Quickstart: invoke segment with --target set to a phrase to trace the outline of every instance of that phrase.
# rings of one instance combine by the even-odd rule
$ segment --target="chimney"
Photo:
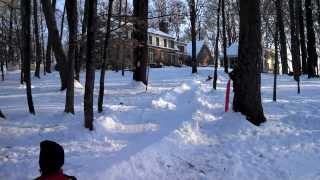
[[[162,19],[159,23],[159,30],[165,33],[169,33],[168,24],[168,23],[163,20]]]

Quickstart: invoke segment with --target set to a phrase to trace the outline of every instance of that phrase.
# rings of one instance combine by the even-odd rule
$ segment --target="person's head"
[[[64,151],[62,146],[55,142],[47,140],[40,142],[40,150],[39,161],[40,171],[42,175],[48,175],[59,171],[63,165],[64,163]]]

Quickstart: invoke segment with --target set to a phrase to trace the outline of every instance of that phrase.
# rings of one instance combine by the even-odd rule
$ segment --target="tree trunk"
[[[275,48],[275,54],[274,71],[274,78],[273,95],[273,101],[276,102],[277,98],[277,77],[279,66],[279,58],[278,54],[279,38],[279,25],[278,21],[276,21],[275,26],[274,44]]]
[[[52,62],[51,58],[52,60],[51,56],[52,46],[50,34],[48,33],[47,43],[46,54],[46,65],[45,65],[46,67],[45,68],[47,73],[51,73],[51,62]],[[55,14],[56,2],[56,0],[52,0],[52,8],[53,14]],[[43,5],[42,7],[42,11],[44,11],[43,9]]]
[[[82,23],[82,28],[80,44],[79,52],[79,56],[77,60],[76,73],[76,78],[79,82],[80,78],[80,71],[83,60],[84,62],[85,56],[85,52],[86,46],[85,39],[87,30],[88,18],[88,12],[89,0],[85,0],[84,11],[84,13]]]
[[[33,103],[31,87],[30,70],[31,49],[31,29],[30,25],[31,21],[31,0],[21,0],[21,13],[22,25],[23,49],[24,69],[24,78],[26,82],[26,90],[28,103],[29,111],[30,113],[35,114],[34,106]]]
[[[67,71],[68,69],[67,78],[67,88],[66,97],[65,112],[74,114],[74,78],[73,80],[74,74],[74,64],[76,55],[77,37],[77,21],[78,23],[77,14],[77,1],[75,0],[67,0],[65,4],[67,12],[67,16],[69,31],[69,43],[68,58],[68,62]]]
[[[225,13],[225,0],[222,0],[221,4],[222,10],[222,23],[223,31],[222,29],[223,33],[222,31],[223,38],[222,36],[223,40],[223,46],[224,62],[223,60],[224,64],[224,69],[225,73],[228,73],[228,65],[227,48],[227,43],[226,30]]]
[[[291,42],[291,46],[292,64],[293,68],[294,80],[297,81],[298,87],[298,93],[300,93],[300,76],[301,72],[300,53],[300,48],[298,35],[300,34],[298,32],[299,28],[297,22],[297,9],[296,7],[297,5],[294,0],[289,0],[290,21]]]
[[[4,118],[6,118],[4,114],[3,114],[1,110],[0,111],[0,118],[6,119]]]
[[[2,58],[1,61],[1,65],[0,63],[1,67],[1,71],[2,81],[4,81],[4,63]]]
[[[216,34],[217,33],[215,41],[215,52],[214,50],[215,56],[215,65],[214,72],[213,85],[213,89],[215,89],[216,91],[217,83],[217,77],[218,79],[217,74],[218,65],[219,49],[219,41],[220,29],[219,31],[220,27],[220,14],[221,0],[219,0],[217,14],[217,30]]]
[[[61,90],[67,89],[66,88],[67,82],[66,74],[66,70],[65,66],[66,62],[66,56],[64,52],[62,44],[59,37],[59,32],[57,28],[57,25],[52,5],[51,6],[50,0],[42,0],[43,11],[45,16],[47,26],[49,34],[50,43],[52,44],[52,48],[55,54],[55,57],[57,61],[57,65],[59,70],[61,83]]]
[[[196,44],[196,9],[195,0],[191,0],[190,3],[190,16],[191,28],[192,46],[192,73],[197,73],[197,61]]]
[[[282,8],[282,0],[276,0],[276,7],[277,21],[279,25],[280,43],[280,53],[282,69],[282,74],[288,74],[288,65],[287,52],[286,37],[284,27],[283,17]]]
[[[45,47],[44,34],[43,19],[42,12],[41,14],[42,10],[41,5],[40,6],[40,21],[41,37],[41,49],[43,68],[43,74],[46,75],[46,63],[44,59],[45,57],[45,50],[44,45]]]
[[[307,74],[308,70],[307,65],[307,53],[305,39],[305,32],[304,27],[305,29],[304,20],[302,5],[302,0],[297,0],[297,12],[299,23],[300,43],[302,66],[302,70],[303,74]]]
[[[88,23],[87,27],[88,31],[87,36],[87,45],[86,66],[86,80],[85,84],[84,105],[84,111],[85,123],[85,127],[89,129],[89,130],[93,130],[93,98],[94,92],[95,70],[95,57],[94,53],[95,47],[95,35],[97,27],[96,28],[97,7],[97,0],[91,0],[90,2],[89,0],[88,11]]]
[[[306,18],[307,36],[307,44],[308,60],[307,58],[308,64],[308,78],[311,78],[316,76],[315,68],[316,68],[317,63],[318,59],[317,61],[316,43],[315,39],[314,26],[312,16],[313,16],[312,13],[311,0],[306,0],[305,3]]]
[[[262,59],[261,31],[260,6],[260,0],[240,0],[240,25],[239,48],[239,54],[238,65],[235,67],[233,75],[230,76],[234,81],[234,95],[233,108],[235,112],[240,112],[246,116],[248,120],[257,126],[266,121],[263,110],[261,99],[261,73],[260,71]]]
[[[38,22],[38,11],[37,0],[33,0],[33,6],[34,28],[34,32],[36,43],[36,62],[35,77],[40,78],[40,67],[42,58],[41,51],[40,39],[39,35]]]
[[[113,0],[109,0],[108,9],[107,26],[107,32],[106,32],[104,45],[103,52],[103,60],[101,68],[100,83],[99,93],[98,102],[98,111],[100,114],[103,110],[103,104],[104,98],[103,100],[104,94],[104,88],[105,74],[106,68],[107,52],[109,41],[111,29],[111,19],[113,3]]]
[[[8,48],[9,62],[13,62],[14,57],[14,53],[12,44],[13,44],[12,40],[13,32],[13,9],[10,5],[9,9],[10,9],[9,25],[9,31],[8,44]],[[13,2],[13,0],[11,0],[11,5]]]
[[[133,0],[133,2],[134,10],[133,15],[135,19],[134,23],[133,38],[136,42],[137,44],[134,48],[134,65],[135,69],[133,75],[133,79],[136,81],[140,81],[147,85],[147,79],[146,74],[147,66],[148,54],[147,39],[148,19],[147,21],[148,15],[148,0]]]

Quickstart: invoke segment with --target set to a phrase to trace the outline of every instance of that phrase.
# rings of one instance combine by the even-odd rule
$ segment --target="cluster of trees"
[[[223,66],[226,73],[228,72],[227,46],[239,40],[239,61],[231,75],[234,82],[234,89],[235,93],[233,105],[234,110],[241,112],[252,122],[257,125],[265,121],[261,102],[260,83],[260,74],[262,66],[263,47],[275,47],[274,80],[274,100],[276,100],[277,75],[281,65],[283,74],[292,74],[298,85],[298,92],[300,92],[300,74],[308,74],[309,78],[318,76],[317,44],[320,38],[320,25],[320,0],[291,0],[287,1],[277,0],[213,0],[209,1],[199,0],[133,0],[132,6],[127,0],[83,0],[65,0],[62,12],[56,8],[56,0],[0,0],[1,19],[0,38],[0,64],[3,80],[5,79],[4,72],[10,63],[14,66],[18,66],[21,70],[21,84],[25,83],[30,114],[35,114],[32,98],[30,72],[34,69],[34,76],[40,78],[41,67],[43,67],[43,74],[51,73],[53,59],[57,60],[55,69],[59,71],[61,84],[61,90],[66,90],[66,97],[65,112],[74,114],[74,79],[79,80],[80,76],[80,71],[83,67],[86,71],[84,105],[85,128],[93,130],[93,95],[96,57],[94,51],[96,37],[98,17],[106,17],[104,42],[98,102],[98,112],[103,112],[103,100],[106,63],[112,22],[117,19],[119,23],[118,29],[129,21],[133,23],[133,37],[135,41],[133,79],[147,84],[148,53],[147,44],[147,30],[150,25],[173,31],[179,39],[192,40],[192,73],[197,73],[196,40],[207,37],[212,45],[215,57],[214,62],[214,69],[213,88],[217,88],[217,74],[219,50],[223,50]],[[290,64],[287,49],[290,49],[292,69],[288,69]],[[67,30],[65,30],[65,15],[67,20]],[[65,31],[69,38],[63,38]],[[184,35],[181,27],[186,27]],[[0,109],[0,117],[4,116]],[[181,26],[187,23],[191,26]]]

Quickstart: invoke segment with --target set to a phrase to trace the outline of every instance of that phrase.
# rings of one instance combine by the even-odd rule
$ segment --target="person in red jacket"
[[[36,180],[76,180],[76,178],[72,176],[65,175],[63,172],[62,167],[64,163],[64,150],[62,146],[55,142],[46,140],[40,143],[40,148],[39,163],[41,176],[35,179]]]

